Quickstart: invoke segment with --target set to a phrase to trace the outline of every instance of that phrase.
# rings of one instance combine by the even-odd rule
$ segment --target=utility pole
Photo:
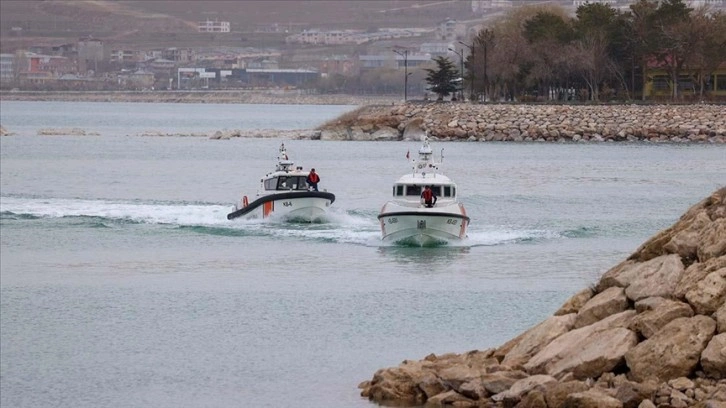
[[[493,32],[487,28],[484,31],[483,45],[484,57],[484,75],[485,97],[485,102],[488,102],[488,97],[489,85],[487,69],[487,51],[488,43],[492,40],[493,36]]]
[[[469,69],[470,79],[470,102],[473,102],[475,99],[475,92],[474,88],[475,80],[475,50],[474,43],[469,45],[461,41],[459,41],[460,44],[468,48],[470,52],[470,56],[471,60]],[[486,50],[485,53],[486,56]],[[463,70],[462,73],[463,76]],[[462,85],[463,88],[463,82]]]
[[[407,85],[409,73],[407,71],[407,64],[408,50],[398,51],[394,49],[393,51],[397,54],[402,56],[404,59],[404,103],[407,102],[407,90],[408,86]]]
[[[460,53],[453,48],[449,48],[449,52],[450,51],[454,53],[460,57],[460,77],[461,81],[460,96],[460,101],[463,101],[463,79],[464,71],[463,52],[463,48]]]

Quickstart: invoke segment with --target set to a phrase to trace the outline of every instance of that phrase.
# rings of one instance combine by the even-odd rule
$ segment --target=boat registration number
[[[284,201],[282,204],[284,205],[282,206],[289,207],[293,205],[292,202],[288,201]]]
[[[394,217],[393,218],[389,218],[388,221],[389,224],[394,224],[398,222],[398,219]]]

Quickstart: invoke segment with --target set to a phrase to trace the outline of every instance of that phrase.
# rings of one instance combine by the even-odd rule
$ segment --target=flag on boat
[[[411,158],[410,157],[410,151],[411,150],[407,151],[406,158],[407,159]]]

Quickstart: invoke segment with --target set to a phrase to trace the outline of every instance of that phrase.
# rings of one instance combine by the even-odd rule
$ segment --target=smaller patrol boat
[[[464,239],[470,220],[462,203],[458,201],[456,184],[448,177],[440,173],[441,161],[435,162],[428,138],[425,138],[417,159],[409,159],[412,166],[412,172],[399,178],[393,185],[393,198],[383,206],[378,216],[380,222],[383,240],[406,245],[429,246],[445,244]],[[429,199],[429,203],[425,202],[424,196]],[[443,148],[441,157],[443,161]]]
[[[310,187],[307,182],[308,172],[303,171],[302,166],[294,167],[294,163],[290,160],[283,142],[279,149],[278,162],[274,171],[264,176],[261,180],[261,187],[254,200],[250,202],[247,196],[243,197],[240,205],[235,205],[235,210],[226,216],[230,220],[238,218],[249,219],[265,219],[274,215],[284,221],[301,222],[320,222],[324,217],[329,207],[335,200],[335,195],[326,191],[316,191]]]

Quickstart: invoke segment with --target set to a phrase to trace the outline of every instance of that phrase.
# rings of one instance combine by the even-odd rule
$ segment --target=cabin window
[[[275,190],[277,186],[277,178],[272,178],[274,179],[268,179],[264,181],[264,188],[267,190]]]
[[[394,195],[399,196],[403,196],[404,186],[400,185],[396,185],[395,188]]]
[[[417,197],[421,195],[421,186],[411,185],[407,186],[406,187],[406,195],[409,196],[415,196]]]
[[[441,197],[442,187],[443,186],[431,186],[431,189],[435,196],[439,197],[440,195]]]
[[[444,192],[443,196],[446,197],[451,197],[452,195],[452,187],[450,186],[443,186]]]
[[[303,177],[291,176],[282,176],[278,178],[277,190],[303,190],[307,189],[307,185]]]

